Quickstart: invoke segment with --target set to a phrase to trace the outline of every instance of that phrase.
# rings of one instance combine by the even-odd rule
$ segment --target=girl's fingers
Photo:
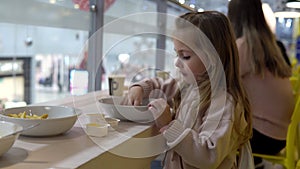
[[[133,105],[136,106],[140,106],[141,105],[141,101],[137,99],[135,101],[134,99]]]
[[[155,100],[149,103],[151,104],[147,105],[149,106],[149,109],[152,113],[155,119],[159,117],[162,114],[166,107],[166,103],[165,100],[161,99],[156,99],[158,100]]]
[[[129,105],[129,100],[128,96],[125,96],[122,100],[120,104],[123,105]]]
[[[169,128],[169,125],[165,125],[167,126],[163,126],[159,131],[161,133],[163,133],[165,130]]]
[[[159,112],[156,106],[151,104],[149,105],[149,109],[152,114],[155,120],[156,119],[160,116],[160,113],[157,112]]]
[[[133,100],[130,98],[128,98],[128,105],[133,105]]]

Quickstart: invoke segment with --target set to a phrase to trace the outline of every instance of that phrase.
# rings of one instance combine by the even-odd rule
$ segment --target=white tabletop
[[[49,168],[53,169],[80,168],[106,168],[103,166],[115,166],[112,168],[124,168],[128,165],[133,167],[136,163],[137,168],[148,168],[152,159],[163,151],[165,147],[163,138],[161,135],[153,136],[152,124],[144,124],[121,121],[117,130],[110,130],[107,136],[103,137],[89,137],[85,132],[84,128],[85,118],[84,114],[89,113],[95,113],[101,111],[97,103],[99,98],[107,95],[107,91],[99,91],[80,96],[74,96],[41,104],[48,105],[64,105],[74,107],[80,109],[82,114],[79,117],[73,128],[67,132],[61,135],[50,137],[30,137],[20,136],[11,149],[0,158],[0,168],[11,169],[44,169]]]

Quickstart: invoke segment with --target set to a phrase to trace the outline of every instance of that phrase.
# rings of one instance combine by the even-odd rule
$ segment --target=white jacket
[[[171,122],[172,124],[168,129],[164,131],[163,135],[170,150],[166,154],[164,169],[171,169],[234,169],[238,168],[243,169],[254,169],[253,159],[252,157],[250,145],[248,143],[244,145],[240,145],[239,137],[234,128],[234,104],[231,95],[226,92],[220,94],[212,100],[212,106],[208,111],[201,115],[200,116],[199,107],[200,99],[198,89],[197,87],[191,86],[185,90],[185,94],[181,101],[181,106],[176,116],[176,119]],[[158,79],[148,79],[138,84],[144,89],[145,98],[152,91],[155,89],[162,89],[164,84]],[[240,150],[241,155],[238,163],[236,159],[238,147]],[[243,130],[247,124],[244,120],[241,124],[240,129]],[[169,95],[174,95],[175,91],[173,89],[174,93],[169,93]]]

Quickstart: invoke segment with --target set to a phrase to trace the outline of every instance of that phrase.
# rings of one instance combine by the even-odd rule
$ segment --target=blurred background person
[[[253,136],[251,140],[251,145],[253,153],[270,154],[277,154],[285,147],[285,143],[288,125],[289,125],[294,106],[294,100],[292,88],[289,78],[291,75],[291,70],[284,58],[277,44],[275,36],[266,22],[262,8],[262,2],[259,0],[230,0],[228,8],[228,16],[232,23],[237,40],[236,41],[238,47],[240,59],[240,74],[249,98],[253,116]],[[263,169],[265,167],[261,158],[255,158],[254,160],[257,168]]]

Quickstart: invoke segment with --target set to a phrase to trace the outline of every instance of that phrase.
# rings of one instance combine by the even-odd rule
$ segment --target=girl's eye
[[[189,60],[190,58],[190,56],[182,56],[181,58],[184,60]]]
[[[181,53],[177,53],[177,58],[181,59],[182,60],[189,60],[191,57],[191,55],[186,53],[186,54]]]

